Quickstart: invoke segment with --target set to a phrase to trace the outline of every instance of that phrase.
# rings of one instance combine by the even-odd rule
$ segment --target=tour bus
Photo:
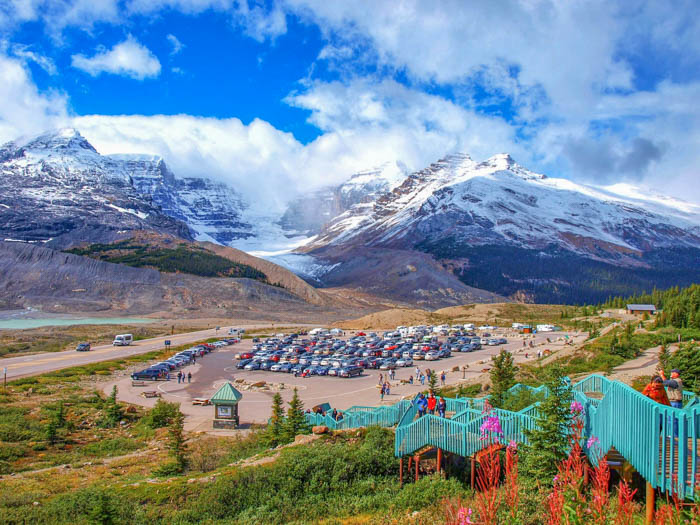
[[[129,346],[133,342],[133,338],[132,334],[123,334],[119,335],[116,335],[113,342],[113,346]]]

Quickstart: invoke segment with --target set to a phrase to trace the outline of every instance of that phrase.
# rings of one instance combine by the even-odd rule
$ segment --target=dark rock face
[[[120,156],[132,169],[132,180],[134,188],[143,195],[150,195],[154,203],[158,205],[167,216],[184,222],[192,229],[196,238],[200,240],[211,240],[225,246],[234,240],[253,236],[252,225],[242,220],[241,215],[245,205],[240,195],[228,185],[204,178],[176,178],[161,159],[155,159],[155,169],[139,169],[139,161],[137,157],[129,156]]]

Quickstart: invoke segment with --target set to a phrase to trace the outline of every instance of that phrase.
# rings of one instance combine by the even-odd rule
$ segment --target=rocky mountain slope
[[[674,280],[698,279],[700,239],[700,207],[658,196],[635,193],[634,188],[618,186],[618,190],[626,190],[627,195],[536,174],[518,165],[508,155],[498,155],[478,164],[466,155],[453,155],[407,177],[402,184],[372,203],[355,205],[326,225],[322,232],[302,251],[335,266],[322,279],[337,279],[352,262],[339,260],[338,253],[356,254],[368,249],[414,251],[432,255],[445,268],[466,284],[494,292],[523,298],[570,301],[599,299],[612,292],[659,284],[681,284]]]
[[[320,232],[323,227],[338,216],[347,211],[355,205],[372,203],[383,194],[390,192],[404,181],[409,172],[401,162],[388,162],[376,168],[356,173],[342,184],[317,190],[292,201],[278,223],[289,234],[298,234],[312,236]]]
[[[145,229],[172,234],[185,239],[193,238],[190,229],[185,223],[168,215],[133,186],[131,176],[134,169],[145,171],[158,168],[151,162],[143,161],[131,166],[119,160],[100,155],[75,129],[66,129],[46,134],[23,143],[11,142],[0,147],[0,172],[2,176],[2,191],[0,195],[0,239],[40,243],[50,246],[64,247],[80,241],[105,241],[119,237],[120,232]]]

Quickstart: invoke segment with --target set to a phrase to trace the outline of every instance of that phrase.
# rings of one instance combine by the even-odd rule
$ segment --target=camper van
[[[119,335],[116,335],[113,342],[113,346],[129,346],[133,342],[133,338],[132,334],[123,334]]]

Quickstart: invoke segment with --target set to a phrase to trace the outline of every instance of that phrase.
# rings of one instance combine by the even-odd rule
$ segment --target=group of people
[[[178,371],[177,377],[178,381],[178,383],[191,383],[192,375],[191,371],[186,374],[182,371]]]
[[[442,397],[436,398],[433,392],[430,392],[429,396],[426,398],[425,394],[420,394],[416,402],[418,410],[418,416],[419,418],[427,414],[435,415],[436,411],[437,411],[438,416],[444,418],[446,411],[446,400]]]
[[[659,370],[657,375],[653,376],[649,384],[647,384],[642,393],[651,399],[661,404],[677,408],[683,408],[683,384],[680,375],[680,369],[672,369],[670,379],[667,379],[663,370]]]
[[[383,400],[385,395],[390,395],[390,391],[391,387],[389,382],[387,381],[386,381],[381,384],[380,391],[380,395],[382,402]]]

